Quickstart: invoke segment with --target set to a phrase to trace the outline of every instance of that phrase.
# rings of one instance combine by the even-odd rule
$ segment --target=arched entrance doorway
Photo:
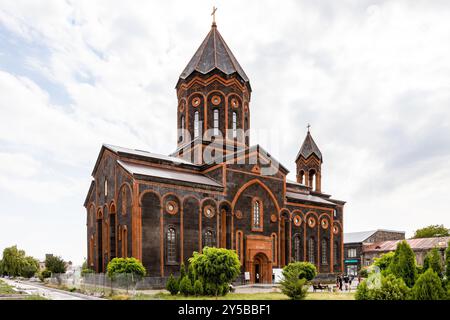
[[[272,268],[271,263],[268,258],[266,254],[262,253],[259,253],[254,256],[253,260],[252,269],[252,282],[255,283],[271,283],[272,279],[271,274],[272,276]]]

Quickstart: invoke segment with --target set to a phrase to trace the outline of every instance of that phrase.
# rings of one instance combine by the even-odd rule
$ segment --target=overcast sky
[[[305,136],[307,122],[312,124],[311,132],[324,157],[322,190],[335,198],[347,201],[344,218],[346,232],[383,228],[406,231],[409,237],[415,229],[431,224],[450,224],[450,27],[450,1],[234,1],[228,0],[204,1],[37,1],[1,0],[0,9],[0,249],[14,244],[42,260],[45,253],[54,253],[80,264],[86,255],[85,211],[83,204],[91,180],[90,176],[102,142],[164,154],[174,151],[176,143],[176,95],[174,87],[180,74],[210,29],[212,5],[217,5],[217,27],[251,80],[253,90],[251,104],[251,126],[263,134],[252,135],[251,144],[259,143],[292,172],[289,178],[295,179],[295,157]]]

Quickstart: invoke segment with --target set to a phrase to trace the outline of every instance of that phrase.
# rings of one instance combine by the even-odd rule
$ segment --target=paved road
[[[9,285],[19,290],[27,292],[29,294],[39,295],[48,299],[53,300],[105,300],[100,298],[82,294],[78,293],[66,292],[66,291],[50,288],[38,284],[22,281],[13,280],[5,279],[1,279]]]

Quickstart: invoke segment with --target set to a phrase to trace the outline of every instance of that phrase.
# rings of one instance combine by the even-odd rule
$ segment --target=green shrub
[[[368,267],[362,267],[359,271],[359,276],[363,278],[367,278],[369,276],[369,272]]]
[[[43,279],[50,278],[52,273],[51,272],[50,270],[46,269],[44,269],[41,273],[41,275]]]
[[[201,279],[200,281],[199,279],[194,282],[194,286],[193,291],[196,296],[200,296],[203,295],[203,285],[201,281]]]
[[[430,268],[422,274],[418,279],[412,289],[411,298],[414,300],[440,300],[446,298],[446,294],[442,286],[441,280],[435,271]]]
[[[307,262],[294,262],[289,264],[283,268],[283,273],[284,271],[289,272],[294,272],[298,274],[299,279],[303,278],[309,281],[313,280],[317,274],[316,268],[314,264]]]
[[[114,258],[108,263],[107,270],[108,277],[113,278],[119,274],[131,274],[137,278],[144,277],[146,273],[146,269],[145,268],[140,261],[135,258]]]
[[[373,265],[379,268],[382,273],[383,271],[385,275],[386,271],[387,270],[388,270],[390,265],[394,258],[395,252],[387,252],[389,253],[382,254],[379,258],[375,258]]]
[[[208,295],[218,295],[228,291],[224,286],[228,288],[230,283],[239,275],[241,265],[238,256],[234,250],[228,250],[223,248],[205,247],[202,253],[194,252],[193,256],[188,260],[192,266],[193,272],[196,279],[200,279],[204,286],[204,293]]]
[[[395,278],[395,276],[391,274],[383,275],[380,272],[375,274],[371,274],[368,279],[363,281],[358,285],[355,297],[356,300],[405,300],[408,298],[410,290],[401,278]]]
[[[182,280],[182,278],[183,280],[186,275],[186,269],[184,263],[181,263],[180,268],[180,275],[178,279],[178,280],[180,284]]]
[[[182,280],[180,282],[179,289],[180,293],[186,296],[190,295],[193,291],[192,285],[190,279],[186,276],[184,276]]]
[[[438,248],[434,248],[428,252],[424,260],[423,269],[423,271],[427,271],[430,268],[435,272],[441,277],[443,276],[443,266],[441,261],[441,257]]]
[[[294,300],[301,300],[305,298],[307,293],[307,285],[306,287],[307,279],[305,278],[299,278],[300,274],[298,269],[286,269],[286,266],[283,270],[283,278],[280,282],[282,292],[289,297]]]
[[[397,278],[402,278],[407,286],[411,288],[414,284],[417,274],[415,255],[413,251],[407,242],[404,240],[399,242],[393,258],[388,270]]]
[[[166,284],[166,288],[170,293],[171,295],[175,295],[177,294],[179,290],[179,286],[178,281],[174,278],[173,274],[171,274]]]
[[[89,268],[83,268],[81,272],[81,276],[84,276],[88,274],[92,274],[96,272],[93,269]]]

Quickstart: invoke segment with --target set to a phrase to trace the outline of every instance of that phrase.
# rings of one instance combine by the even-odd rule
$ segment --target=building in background
[[[449,240],[450,242],[450,237],[436,237],[432,238],[428,238],[410,239],[406,240],[409,245],[414,252],[416,257],[416,261],[418,265],[423,265],[424,260],[426,255],[430,250],[434,248],[438,248],[440,253],[442,262],[444,262],[445,256],[445,251],[448,246]],[[363,259],[365,265],[369,265],[373,263],[375,258],[379,257],[383,254],[388,252],[395,251],[398,243],[398,242],[402,240],[393,240],[389,241],[384,241],[373,243],[368,243],[364,244],[363,251]]]
[[[356,276],[361,268],[366,265],[364,258],[364,245],[391,240],[400,240],[405,239],[405,232],[401,231],[384,230],[380,229],[381,230],[364,231],[360,232],[346,233],[344,235],[344,256],[345,274]]]

